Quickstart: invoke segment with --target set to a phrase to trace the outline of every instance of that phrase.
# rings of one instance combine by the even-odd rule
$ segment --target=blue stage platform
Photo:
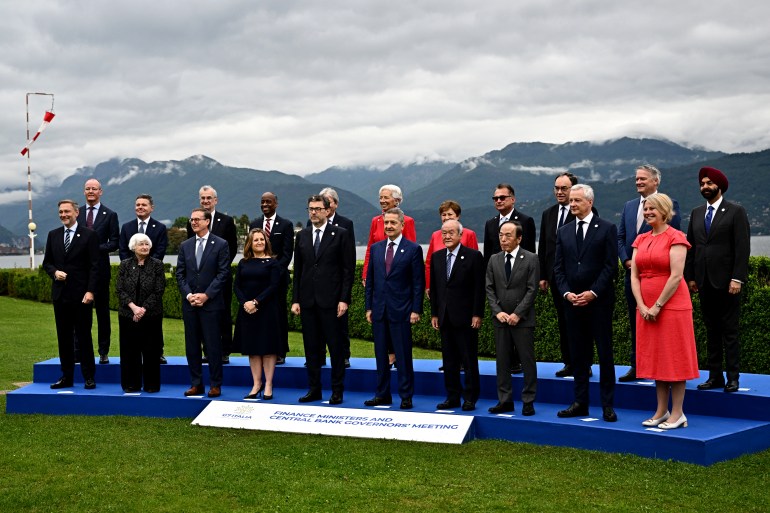
[[[654,383],[649,382],[616,384],[615,407],[619,420],[615,423],[603,422],[599,405],[598,366],[594,366],[591,382],[591,418],[559,419],[555,413],[572,402],[572,379],[553,377],[561,364],[538,363],[538,385],[535,417],[520,416],[521,403],[515,393],[516,413],[505,415],[491,415],[486,410],[496,403],[495,362],[480,361],[482,395],[474,412],[441,412],[446,415],[473,415],[472,436],[478,439],[495,439],[614,452],[707,465],[770,448],[770,375],[741,375],[741,391],[729,395],[720,390],[700,391],[695,388],[700,379],[689,382],[684,405],[690,427],[671,431],[644,428],[640,422],[650,417],[655,407]],[[112,357],[109,365],[97,365],[96,390],[85,390],[77,368],[75,388],[53,391],[48,386],[60,377],[58,358],[34,364],[33,383],[7,394],[6,413],[25,413],[97,415],[120,415],[195,418],[211,400],[205,397],[184,398],[183,393],[189,386],[189,375],[184,357],[168,357],[169,364],[161,366],[162,388],[159,393],[124,394],[120,386],[119,358]],[[443,374],[437,370],[441,362],[435,360],[415,360],[415,412],[434,412],[436,404],[444,400]],[[354,359],[346,374],[346,388],[343,405],[328,408],[362,408],[364,401],[373,395],[376,373],[373,359]],[[304,358],[287,358],[287,364],[277,368],[274,380],[274,402],[280,404],[298,404],[297,399],[307,391]],[[251,376],[246,357],[231,357],[231,363],[224,366],[224,381],[221,398],[215,400],[240,401],[251,388]],[[323,369],[324,399],[328,401],[329,366]],[[514,375],[514,391],[521,391],[521,375]],[[393,416],[398,416],[398,397],[394,390]],[[622,375],[627,368],[617,367],[617,375]]]

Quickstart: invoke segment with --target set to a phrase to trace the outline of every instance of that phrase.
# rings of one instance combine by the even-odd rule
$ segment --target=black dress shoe
[[[589,413],[587,405],[582,405],[577,402],[573,403],[567,408],[558,412],[557,416],[561,418],[568,418],[584,416],[588,416]]]
[[[342,404],[343,400],[343,396],[342,392],[333,392],[329,400],[329,404],[331,405],[335,405]]]
[[[321,392],[319,391],[310,391],[305,395],[301,397],[297,400],[301,403],[306,403],[311,402],[318,401],[322,399]]]
[[[725,383],[723,380],[719,380],[714,378],[709,378],[708,380],[698,385],[696,389],[703,390],[707,390],[725,387]]]
[[[286,363],[286,361],[285,357],[280,357],[280,356],[276,358],[276,365],[282,365]]]
[[[161,355],[160,358],[160,364],[166,364],[168,363],[164,355]]]
[[[99,364],[109,364],[109,359],[107,355],[100,355],[99,360]]]
[[[448,399],[440,403],[435,407],[439,410],[448,410],[454,408],[460,407],[460,401],[458,400],[450,400]]]
[[[73,381],[62,377],[55,383],[51,385],[50,386],[51,389],[56,389],[69,388],[73,387]]]
[[[126,393],[135,393],[140,392],[141,388],[137,387],[125,387],[127,388],[123,388],[123,392]]]
[[[624,375],[619,377],[618,381],[623,383],[628,382],[633,382],[637,380],[636,371],[635,372],[635,367],[631,367]]]
[[[555,375],[557,377],[565,377],[572,376],[573,372],[571,366],[567,365],[564,365],[561,369],[556,372]]]
[[[158,388],[146,388],[143,390],[147,393],[157,393],[161,390]]]
[[[383,398],[385,397],[376,397],[371,399],[364,402],[365,406],[370,406],[391,405],[392,403],[392,397]]]
[[[201,362],[203,364],[208,364],[209,362],[208,358],[205,354],[203,357],[202,355]]]
[[[408,409],[412,409],[413,407],[412,399],[410,398],[408,399],[402,399],[400,406],[400,409],[404,410]]]
[[[351,364],[349,358],[346,358],[344,362],[345,367],[346,369],[351,367]]]
[[[736,392],[737,392],[739,388],[739,384],[738,380],[728,380],[728,381],[724,388],[724,391],[729,393]]]
[[[464,401],[462,405],[462,411],[471,411],[475,410],[475,403],[471,401]]]
[[[613,407],[609,406],[605,406],[604,408],[603,406],[603,420],[607,422],[616,422],[618,419]]]
[[[522,415],[525,416],[531,416],[535,415],[535,410],[533,402],[526,402],[528,403],[524,403],[522,410]]]
[[[519,374],[523,373],[523,369],[521,363],[518,364],[513,366],[512,365],[511,371],[510,369],[511,374]]]
[[[96,388],[96,384],[94,379],[93,378],[89,378],[85,380],[85,383],[84,388],[88,390],[91,390]]]
[[[489,408],[488,411],[491,413],[495,414],[509,412],[514,412],[514,406],[513,402],[506,402],[502,403],[498,402],[495,406]]]
[[[230,356],[228,355],[223,355],[222,358],[222,364],[229,364],[230,362]]]

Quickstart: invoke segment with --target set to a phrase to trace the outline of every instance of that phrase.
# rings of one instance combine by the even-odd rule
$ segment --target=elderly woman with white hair
[[[116,288],[119,304],[118,308],[121,378],[121,385],[125,393],[140,392],[143,384],[145,393],[154,393],[160,391],[160,359],[162,343],[163,296],[166,283],[163,261],[149,256],[153,243],[146,234],[138,233],[130,238],[128,248],[135,255],[120,262]]]

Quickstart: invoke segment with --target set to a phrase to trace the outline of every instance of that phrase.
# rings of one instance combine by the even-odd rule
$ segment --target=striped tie
[[[65,235],[64,244],[65,254],[69,250],[71,242],[71,229],[67,229],[65,231]]]

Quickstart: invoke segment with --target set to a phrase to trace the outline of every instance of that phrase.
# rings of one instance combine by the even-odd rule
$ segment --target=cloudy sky
[[[0,186],[4,202],[26,198],[26,161],[19,153],[25,143],[26,92],[54,92],[56,118],[31,151],[35,186],[55,183],[78,168],[116,157],[137,157],[147,161],[178,159],[201,153],[229,165],[307,174],[335,165],[376,165],[425,159],[461,160],[519,141],[563,142],[633,136],[653,136],[727,152],[770,149],[770,3],[765,0],[700,0],[625,2],[615,0],[353,1],[194,1],[81,1],[37,0],[33,2],[3,2],[0,11]],[[30,131],[34,133],[50,103],[48,97],[31,97]]]

